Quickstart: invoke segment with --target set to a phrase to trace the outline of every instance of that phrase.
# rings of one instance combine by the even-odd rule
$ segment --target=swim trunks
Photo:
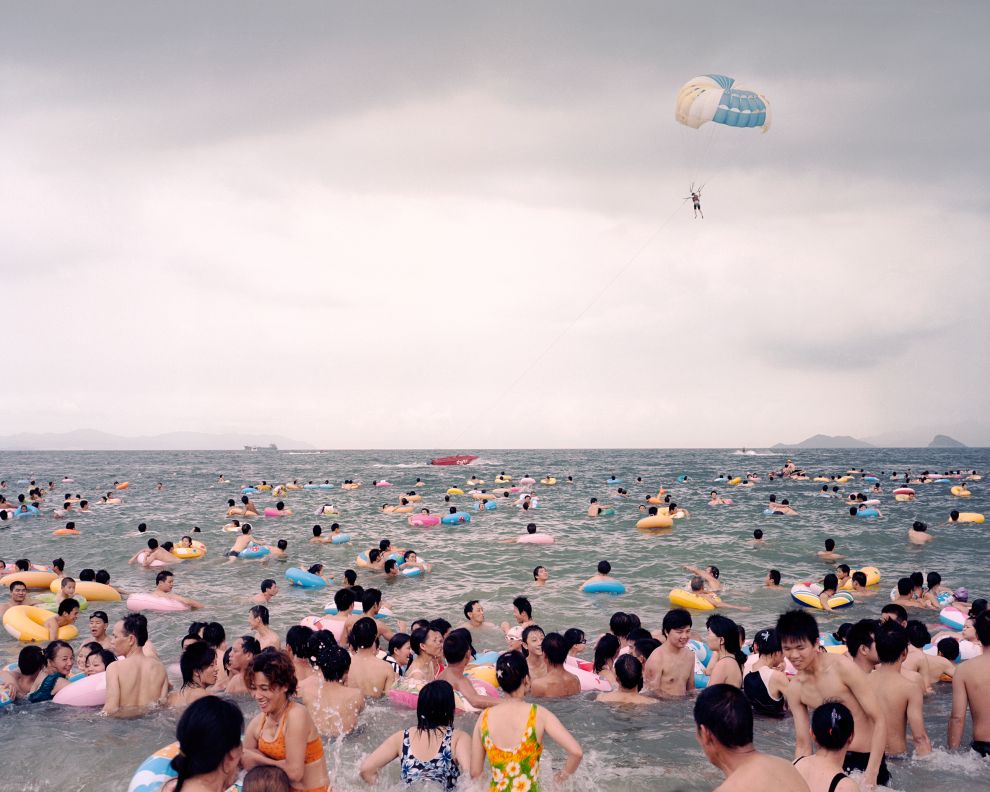
[[[985,758],[990,756],[990,741],[974,741],[971,744],[971,748]]]
[[[857,770],[865,772],[869,761],[870,752],[847,751],[843,765],[843,769],[847,772]],[[889,786],[891,776],[886,763],[886,755],[884,755],[881,760],[877,778],[878,784],[882,786]]]

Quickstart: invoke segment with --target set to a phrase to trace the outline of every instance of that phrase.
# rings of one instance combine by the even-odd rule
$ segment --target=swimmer
[[[348,678],[351,665],[351,656],[344,647],[331,643],[331,639],[315,634],[307,644],[306,651],[318,673],[309,675],[299,686],[300,697],[310,713],[316,727],[322,737],[332,739],[351,732],[358,726],[360,713],[365,709],[365,699],[361,691],[348,685]]]
[[[333,505],[329,503],[324,503],[317,512],[317,516],[329,516],[338,515],[339,513]]]
[[[287,556],[286,552],[288,541],[284,539],[279,539],[274,546],[270,545],[264,545],[269,551],[269,556],[261,560],[263,564],[267,562],[268,558],[283,561],[287,560]]]
[[[836,544],[833,538],[826,539],[824,544],[825,550],[823,551],[818,551],[816,554],[818,558],[824,561],[834,561],[843,559],[846,557],[834,552]]]
[[[292,509],[285,507],[284,501],[277,501],[275,508],[279,516],[292,516],[294,513]]]
[[[466,667],[473,659],[473,651],[470,632],[462,627],[451,631],[444,639],[442,649],[444,659],[447,665],[437,678],[445,681],[470,704],[475,708],[482,709],[498,704],[501,699],[477,692],[465,674]]]
[[[58,637],[58,632],[61,628],[74,624],[78,617],[80,609],[79,602],[71,598],[62,601],[58,606],[56,614],[45,621],[43,627],[48,630],[50,641],[55,641]]]
[[[764,588],[777,589],[781,588],[780,581],[781,583],[781,573],[775,569],[770,569],[767,574],[764,580]]]
[[[621,585],[620,581],[610,575],[612,567],[610,563],[606,560],[598,561],[597,573],[580,585],[582,589],[589,584],[598,583],[618,583]]]
[[[838,576],[833,573],[829,573],[824,576],[822,584],[822,590],[819,595],[819,600],[822,610],[829,612],[833,612],[834,610],[829,603],[832,597],[834,597],[838,589]]]
[[[106,674],[107,695],[103,712],[109,715],[128,713],[146,708],[150,705],[165,702],[169,689],[168,678],[164,667],[157,657],[146,654],[143,650],[148,638],[147,619],[142,613],[131,613],[114,625],[112,651],[120,658],[108,667]]]
[[[691,593],[709,602],[718,609],[729,609],[743,611],[748,611],[752,609],[747,606],[739,606],[728,603],[717,595],[710,591],[705,591],[705,579],[698,575],[694,575],[689,582],[689,586]]]
[[[983,653],[957,666],[952,684],[952,705],[948,728],[948,748],[953,751],[959,748],[964,733],[967,706],[972,718],[972,739],[971,748],[983,757],[990,757],[990,612],[984,611],[974,620],[974,629]]]
[[[641,693],[644,685],[643,670],[643,663],[631,654],[626,654],[619,657],[615,662],[613,667],[619,689],[608,692],[599,693],[595,700],[599,702],[618,704],[647,705],[658,704],[658,699],[645,696]]]
[[[261,653],[261,648],[254,636],[246,635],[234,640],[229,651],[229,669],[230,673],[227,680],[223,685],[224,692],[228,695],[242,695],[250,692],[245,678],[250,671],[254,658]]]
[[[249,628],[254,631],[255,636],[263,650],[269,647],[281,651],[281,642],[278,635],[269,625],[270,616],[268,608],[263,605],[255,605],[249,610],[248,623]]]
[[[654,695],[661,697],[679,697],[691,694],[694,690],[694,669],[696,658],[694,652],[688,645],[691,635],[692,621],[690,613],[682,608],[673,608],[664,615],[661,628],[663,643],[653,651],[644,666],[644,681],[646,689]]]
[[[779,616],[776,629],[785,657],[794,667],[797,672],[785,689],[785,696],[793,718],[795,734],[795,760],[811,753],[809,709],[814,709],[829,701],[843,701],[852,713],[854,722],[854,736],[845,758],[844,770],[863,770],[865,784],[870,787],[889,781],[884,754],[886,739],[886,722],[884,713],[866,674],[848,657],[819,651],[819,630],[815,618],[805,610],[791,610]]]
[[[378,629],[373,618],[363,615],[355,621],[348,636],[348,643],[352,651],[351,666],[347,681],[348,686],[360,690],[367,698],[382,698],[395,683],[397,676],[390,664],[378,658],[377,650]],[[439,643],[439,632],[433,634]]]
[[[172,554],[166,549],[158,543],[157,539],[150,537],[147,541],[147,550],[142,550],[135,554],[128,560],[128,564],[138,564],[144,568],[150,568],[155,561],[159,562],[158,566],[166,566],[182,562],[181,560]],[[139,560],[139,557],[144,554],[143,560]]]
[[[590,498],[590,504],[587,511],[587,515],[590,517],[598,517],[604,508],[598,503],[598,498]]]
[[[232,562],[238,558],[241,551],[257,543],[255,539],[252,535],[252,526],[248,523],[244,523],[241,527],[241,533],[237,538],[227,554],[228,562]]]
[[[750,543],[754,548],[762,546],[766,544],[764,537],[764,532],[760,529],[755,529],[753,532],[753,538]]]
[[[547,568],[544,566],[536,566],[533,571],[534,583],[535,587],[545,587],[549,578],[549,574]]]
[[[9,587],[10,601],[0,605],[0,616],[10,608],[25,605],[31,605],[33,602],[29,596],[26,584],[20,581],[13,581]]]
[[[721,591],[722,587],[720,580],[720,572],[717,566],[708,566],[703,570],[691,565],[683,565],[683,568],[690,572],[694,575],[699,576],[703,579],[709,592],[717,592]]]
[[[535,624],[532,617],[533,613],[532,604],[528,598],[519,596],[515,598],[512,603],[513,607],[513,617],[515,621],[515,625],[510,627],[509,622],[502,622],[501,627],[502,631],[508,635],[510,631],[517,628],[520,632],[527,627]]]
[[[927,532],[928,528],[927,523],[915,520],[908,532],[909,543],[915,545],[923,545],[934,540],[935,536]]]
[[[532,680],[531,694],[533,697],[560,698],[576,695],[581,692],[581,685],[577,676],[566,670],[565,664],[570,646],[564,637],[558,633],[552,632],[542,637],[541,648],[546,664],[546,672]]]
[[[904,608],[934,609],[927,601],[916,599],[913,594],[914,590],[914,586],[910,577],[902,577],[897,582],[897,594],[891,602]]]
[[[168,570],[163,570],[156,575],[156,588],[151,592],[151,596],[178,601],[193,610],[203,609],[204,605],[196,600],[173,593],[175,574]]]
[[[855,600],[864,597],[871,597],[876,596],[877,592],[868,590],[867,585],[867,577],[865,573],[861,571],[856,571],[851,574],[851,579],[852,593]]]
[[[107,631],[109,624],[107,614],[101,610],[96,610],[89,616],[89,626],[91,637],[91,641],[99,644],[104,650],[108,650],[112,649],[112,640]]]
[[[919,686],[905,678],[901,671],[908,654],[909,643],[907,631],[895,622],[887,622],[877,627],[875,641],[879,664],[870,676],[870,682],[884,711],[886,726],[886,753],[895,756],[907,753],[907,727],[910,726],[916,757],[922,757],[931,753],[931,743],[925,728],[923,716],[923,692]]]
[[[313,536],[309,540],[309,544],[332,544],[332,537],[328,536],[326,537],[322,536],[322,527],[319,525],[313,525],[312,532]]]
[[[848,708],[840,702],[827,702],[814,710],[811,720],[812,733],[818,749],[814,753],[800,757],[794,761],[794,766],[803,778],[812,792],[859,792],[859,785],[844,772],[843,765],[847,749],[853,738],[853,717]]]
[[[266,578],[260,583],[260,593],[254,595],[251,601],[256,604],[261,605],[267,605],[278,593],[278,584],[274,579]]]

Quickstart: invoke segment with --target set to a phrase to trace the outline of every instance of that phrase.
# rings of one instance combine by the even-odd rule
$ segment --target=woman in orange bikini
[[[242,764],[247,770],[259,765],[272,765],[281,768],[288,775],[293,789],[302,792],[329,792],[330,785],[322,741],[310,714],[303,705],[289,700],[296,692],[297,682],[292,660],[284,653],[269,647],[255,657],[244,679],[261,711],[250,723],[245,733]]]
[[[484,710],[474,729],[471,752],[471,777],[478,778],[482,773],[486,756],[491,766],[491,792],[506,790],[513,792],[537,792],[539,785],[539,762],[543,748],[543,735],[547,734],[567,752],[567,758],[564,768],[555,774],[555,780],[560,783],[575,772],[583,756],[582,748],[570,733],[550,711],[535,704],[530,705],[523,699],[531,687],[527,661],[520,651],[512,651],[500,655],[496,665],[497,680],[507,698],[501,703]],[[500,746],[513,745],[513,749],[505,750]]]

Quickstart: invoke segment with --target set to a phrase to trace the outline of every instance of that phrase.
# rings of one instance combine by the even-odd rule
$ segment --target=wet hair
[[[293,792],[288,776],[284,770],[274,765],[258,765],[247,772],[244,778],[242,788],[246,792]]]
[[[450,683],[444,680],[434,680],[423,686],[419,693],[417,703],[417,730],[423,732],[439,730],[453,726],[455,710],[454,691]]]
[[[210,622],[203,625],[202,630],[202,639],[209,645],[217,649],[225,642],[226,638],[225,628],[218,622]]]
[[[313,663],[322,673],[325,680],[329,682],[341,682],[349,671],[351,664],[351,658],[347,650],[338,645],[322,647],[313,657]]]
[[[876,627],[875,642],[878,659],[881,664],[891,664],[897,661],[907,649],[909,641],[907,630],[895,621],[889,620]]]
[[[837,701],[826,701],[814,710],[811,717],[811,730],[818,745],[828,750],[841,750],[848,744],[853,734],[854,728],[853,716],[848,708],[843,704]]]
[[[240,637],[241,647],[243,652],[248,653],[256,657],[261,654],[262,650],[259,641],[252,635],[245,635]]]
[[[620,656],[615,662],[614,669],[617,680],[622,688],[627,689],[634,689],[638,691],[642,690],[643,686],[643,665],[639,659],[630,654]]]
[[[748,700],[739,688],[728,684],[716,684],[708,687],[701,691],[694,705],[694,719],[698,728],[704,727],[718,743],[728,748],[738,748],[751,745],[753,741],[753,712]]]
[[[598,573],[604,575],[608,575],[611,571],[612,568],[610,563],[606,560],[598,561],[597,570]]]
[[[861,571],[857,571],[852,573],[851,578],[853,582],[857,583],[862,587],[866,587],[868,579],[865,573]]]
[[[754,539],[758,540],[763,538],[764,532],[760,529],[755,529],[753,532]]]
[[[69,649],[71,653],[72,651],[70,644],[63,640],[56,639],[47,644],[43,652],[45,661],[49,663],[55,659],[60,649],[65,648]]]
[[[319,525],[313,525],[312,532],[314,537],[319,537],[322,532],[322,527]]]
[[[734,657],[741,669],[747,660],[745,654],[741,651],[739,627],[733,620],[719,614],[715,614],[709,617],[706,623],[708,629],[724,642],[724,650]]]
[[[96,571],[94,579],[97,583],[109,584],[111,578],[109,572],[103,569],[101,569]]]
[[[202,671],[213,665],[216,659],[216,650],[204,642],[198,641],[186,647],[181,656],[179,664],[183,682],[183,686],[193,684],[193,675],[195,671]]]
[[[383,571],[388,574],[390,574],[396,569],[397,565],[396,561],[393,559],[387,559],[384,564]]]
[[[366,614],[376,606],[380,605],[382,600],[382,592],[375,588],[365,589],[361,597],[361,601],[363,610]]]
[[[346,569],[343,574],[345,580],[348,585],[351,586],[355,585],[357,579],[357,575],[355,571],[351,569]]]
[[[80,605],[77,599],[71,598],[67,598],[60,603],[57,610],[57,615],[68,615],[74,610],[80,610]]]
[[[950,637],[945,637],[936,644],[937,655],[938,654],[953,662],[958,659],[960,652],[959,643],[957,639]]]
[[[855,658],[862,647],[868,648],[874,645],[876,631],[879,621],[872,619],[863,619],[850,626],[845,635],[845,641],[849,654]]]
[[[707,568],[712,577],[717,580],[720,576],[720,572],[717,566],[712,565]]]
[[[46,659],[43,650],[38,646],[32,644],[21,649],[18,655],[17,666],[21,673],[26,676],[30,676],[35,674],[41,670],[46,664]]]
[[[93,651],[90,655],[90,657],[95,656],[100,656],[105,668],[117,660],[117,656],[112,651],[101,648],[99,651]]]
[[[263,650],[253,658],[250,669],[250,674],[245,675],[246,686],[253,691],[255,683],[254,679],[255,675],[260,673],[266,677],[271,685],[286,688],[285,695],[291,697],[296,694],[297,680],[293,664],[287,654],[270,647]]]
[[[321,563],[315,563],[308,568],[307,573],[319,576],[325,566]]]
[[[917,571],[912,573],[909,577],[911,581],[913,588],[920,588],[924,586],[925,580],[924,576],[921,572]]]
[[[829,573],[824,576],[822,586],[824,591],[837,591],[838,587],[838,577],[833,573]]]
[[[65,563],[64,559],[60,557],[53,560],[51,565],[53,569],[62,572],[64,571]]]
[[[210,773],[216,770],[230,751],[240,746],[244,719],[238,704],[211,695],[195,700],[184,712],[177,723],[176,734],[179,744],[179,752],[171,761],[171,766],[177,773],[175,792],[179,792],[189,778]]]
[[[348,639],[348,643],[356,650],[370,647],[374,645],[378,636],[377,626],[371,617],[364,616],[356,621],[352,626]]]
[[[829,552],[833,551],[835,547],[835,543],[834,539],[829,538],[825,540],[825,550]]]
[[[780,585],[781,578],[781,574],[779,570],[773,569],[769,569],[768,575],[772,582],[776,585]]]
[[[906,625],[907,637],[910,644],[916,648],[922,649],[931,642],[931,635],[927,627],[921,622],[917,620],[909,620]]]
[[[279,539],[276,544],[277,548],[284,551],[288,545],[288,541],[284,539]]]
[[[978,638],[983,647],[990,647],[990,612],[984,611],[977,616],[974,621],[974,627]]]
[[[704,590],[705,581],[700,575],[695,575],[690,578],[689,586],[692,592],[700,592]]]
[[[562,666],[566,659],[570,647],[565,638],[560,633],[552,632],[545,635],[542,644],[543,651],[548,663],[555,666]]]
[[[843,574],[848,576],[851,570],[848,564],[843,563],[836,566],[836,570],[843,572]]]
[[[429,628],[434,631],[439,632],[442,637],[446,636],[451,630],[452,626],[450,622],[442,618],[431,619],[429,624]]]
[[[339,589],[334,595],[334,603],[339,612],[342,612],[350,608],[355,603],[355,597],[353,591],[345,588],[346,589]]]
[[[661,628],[662,634],[665,636],[673,630],[677,630],[692,626],[692,619],[690,614],[686,609],[680,608],[675,608],[668,611],[663,618]]]
[[[395,632],[388,643],[387,654],[392,657],[395,652],[410,642],[410,637],[407,633],[399,632]]]
[[[260,585],[260,589],[262,593],[263,593],[276,586],[277,584],[275,580],[269,578],[263,580]]]
[[[926,523],[921,521],[914,521],[912,525],[912,530],[920,532],[926,532],[928,527]]]
[[[291,650],[294,657],[298,658],[302,658],[306,656],[307,645],[315,632],[312,628],[302,625],[293,625],[287,630],[285,641],[286,647]]]
[[[910,577],[900,577],[897,582],[897,591],[900,596],[906,596],[910,594],[914,587]]]
[[[598,641],[595,647],[594,660],[594,669],[595,673],[600,673],[605,667],[608,661],[612,660],[618,655],[620,648],[620,640],[610,633],[605,633]]]
[[[512,605],[521,613],[524,614],[531,619],[533,611],[530,601],[525,597],[520,596],[513,599]]]
[[[806,641],[817,647],[820,633],[817,622],[813,616],[806,611],[793,609],[780,615],[776,625],[776,632],[781,644],[789,640],[800,641]]]
[[[780,642],[774,629],[765,629],[756,633],[753,640],[753,644],[757,652],[761,657],[775,654],[781,652]]]
[[[500,688],[510,695],[520,688],[523,682],[529,675],[528,663],[524,655],[519,650],[513,650],[500,655],[496,663],[496,679]]]
[[[881,609],[881,615],[885,614],[889,614],[893,615],[894,619],[899,622],[906,622],[908,617],[906,609],[902,606],[896,603],[886,603]]]
[[[568,651],[575,646],[581,644],[586,644],[587,640],[584,632],[578,628],[570,628],[565,631],[563,635],[568,647]]]
[[[611,617],[609,623],[609,630],[616,638],[625,638],[629,633],[632,628],[632,624],[628,614],[621,612],[616,612]]]
[[[90,568],[86,568],[79,571],[78,577],[79,581],[84,582],[90,582],[95,581],[95,570]]]
[[[255,605],[250,610],[251,615],[261,620],[262,624],[267,626],[269,624],[270,616],[268,608],[263,605]]]
[[[466,619],[468,618],[470,613],[473,609],[474,605],[479,603],[479,600],[469,600],[464,606],[463,611]]]
[[[156,586],[161,583],[168,580],[170,578],[174,577],[174,575],[171,571],[163,570],[157,574],[155,580]]]
[[[464,635],[465,630],[456,630],[447,635],[443,641],[443,655],[448,664],[453,664],[461,662],[470,652],[472,648],[470,637]]]
[[[941,584],[942,578],[940,574],[936,571],[932,571],[927,574],[927,585],[929,589],[933,588]]]
[[[638,639],[632,647],[636,655],[643,658],[643,663],[662,643],[658,640],[651,637]]]

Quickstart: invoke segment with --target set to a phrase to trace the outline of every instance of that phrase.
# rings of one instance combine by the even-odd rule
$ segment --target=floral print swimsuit
[[[538,783],[539,761],[543,748],[542,744],[538,741],[535,728],[537,707],[534,703],[531,708],[520,744],[513,751],[505,751],[496,746],[490,736],[488,726],[488,708],[481,714],[481,733],[482,743],[492,769],[491,792],[538,792]]]

